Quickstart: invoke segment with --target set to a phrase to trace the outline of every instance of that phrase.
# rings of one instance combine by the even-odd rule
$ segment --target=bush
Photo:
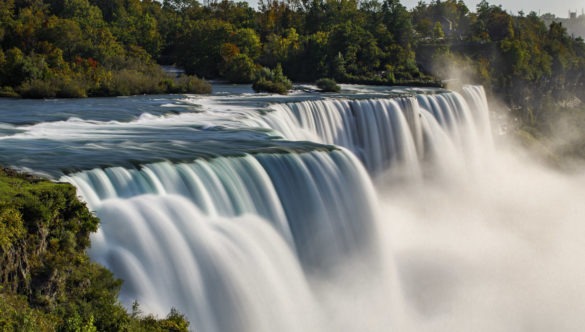
[[[31,308],[26,300],[26,296],[9,295],[11,294],[0,293],[0,331],[37,331],[41,332],[46,331],[55,331],[56,317],[53,317],[39,309]]]
[[[115,96],[116,95],[122,95],[129,96],[127,95],[150,94],[163,92],[159,86],[159,80],[137,70],[131,69],[124,69],[122,70],[113,72],[113,76],[109,86],[108,87],[109,95]]]
[[[276,82],[271,81],[264,78],[261,78],[255,82],[254,83],[252,87],[253,87],[254,91],[259,92],[266,92],[282,94],[287,94],[289,89],[284,83]]]
[[[316,83],[317,87],[322,91],[320,92],[339,92],[340,88],[335,81],[335,80],[327,78],[321,78],[323,79],[319,79]]]
[[[9,86],[3,86],[5,87],[0,87],[0,97],[9,98],[16,98],[21,96],[11,87]]]
[[[48,81],[44,80],[37,79],[26,82],[19,86],[17,90],[22,97],[27,98],[39,99],[44,98],[52,98],[56,97],[57,93],[57,88]]]
[[[103,267],[90,261],[86,251],[90,244],[90,234],[97,230],[99,221],[77,197],[76,189],[69,184],[51,182],[0,168],[0,331],[187,331],[189,324],[181,313],[173,309],[165,320],[133,312],[131,316],[120,304],[117,297],[122,281],[114,277],[112,273]]]
[[[54,83],[58,88],[56,96],[60,98],[83,98],[87,97],[87,91],[85,85],[81,82],[75,80],[69,79],[62,79]]]
[[[173,90],[167,92],[180,93],[207,94],[212,93],[212,88],[210,84],[206,81],[195,76],[191,75],[183,75],[175,80],[175,86]]]
[[[42,98],[53,98],[57,97],[62,98],[82,98],[87,97],[87,91],[84,83],[73,79],[61,77],[59,78],[44,80],[34,80],[24,83],[18,88],[17,92],[11,91],[9,89],[5,90],[7,97],[14,97],[14,95],[10,95],[10,92],[25,98],[41,99]],[[0,96],[4,94],[0,92]]]
[[[266,92],[282,94],[287,94],[288,90],[292,89],[292,82],[283,74],[281,65],[279,63],[273,71],[267,68],[263,68],[259,73],[257,80],[253,83],[252,88],[257,92]]]

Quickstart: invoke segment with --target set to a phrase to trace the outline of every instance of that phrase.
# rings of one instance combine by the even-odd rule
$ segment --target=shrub
[[[62,79],[55,82],[55,84],[58,88],[56,96],[60,98],[83,98],[87,97],[87,91],[84,83],[76,80],[68,79]]]
[[[40,309],[30,307],[25,296],[21,296],[3,293],[0,293],[0,331],[55,331],[56,318],[44,312]]]
[[[316,81],[317,88],[318,87],[321,91],[322,92],[339,92],[340,88],[335,81],[335,80],[327,78],[323,78]]]
[[[267,68],[263,68],[259,73],[257,80],[253,83],[252,88],[257,92],[262,92],[260,91],[282,94],[286,94],[288,90],[292,89],[292,82],[283,74],[281,65],[279,63],[273,71]]]
[[[45,80],[34,80],[23,83],[17,90],[17,93],[10,89],[5,89],[0,92],[0,96],[14,97],[14,94],[19,95],[25,98],[31,98],[35,99],[46,98],[53,98],[57,97],[62,98],[82,98],[87,97],[87,91],[84,83],[73,79],[60,77],[60,78]]]
[[[158,80],[151,77],[140,71],[132,69],[125,69],[113,72],[113,75],[110,87],[110,91],[111,95],[133,95],[155,93],[160,93],[158,84]]]
[[[44,98],[52,98],[56,97],[57,93],[57,88],[51,84],[51,82],[44,80],[36,79],[34,80],[28,81],[20,85],[17,90],[22,97],[29,98],[37,99]]]
[[[175,80],[173,89],[167,92],[180,93],[208,94],[212,92],[212,88],[210,84],[206,81],[195,76],[191,75],[183,75]]]
[[[8,86],[3,86],[5,87],[0,87],[0,97],[16,98],[20,96],[12,87]]]
[[[75,188],[71,184],[56,183],[0,168],[0,331],[158,331],[187,331],[189,323],[182,314],[173,309],[165,320],[133,312],[131,316],[121,305],[117,298],[122,282],[102,266],[90,261],[86,251],[90,244],[90,234],[96,231],[99,221],[78,198]]]
[[[287,93],[289,89],[285,84],[268,80],[264,78],[261,78],[254,82],[253,87],[254,91],[259,92],[266,92],[282,94],[287,94]]]

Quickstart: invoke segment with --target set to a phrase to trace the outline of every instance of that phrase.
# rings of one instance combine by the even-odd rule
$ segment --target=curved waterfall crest
[[[137,168],[115,167],[92,169],[64,176],[60,179],[74,184],[82,197],[102,221],[101,227],[93,237],[90,255],[125,281],[120,300],[129,308],[136,299],[146,311],[163,315],[173,306],[186,314],[195,330],[216,332],[245,331],[322,331],[331,328],[323,320],[322,304],[314,290],[316,281],[334,279],[342,267],[352,261],[371,261],[376,264],[376,224],[377,198],[370,176],[394,170],[409,178],[421,178],[427,166],[445,173],[455,172],[459,164],[475,165],[479,146],[491,144],[487,104],[482,87],[465,87],[462,93],[448,92],[392,98],[311,100],[271,105],[268,112],[245,110],[237,114],[244,119],[240,127],[271,129],[287,141],[311,141],[313,145],[302,150],[281,148],[278,153],[242,153],[177,163],[163,162],[144,164]],[[213,115],[205,114],[206,121],[212,121]]]
[[[140,169],[112,168],[91,170],[69,175],[61,178],[76,185],[82,197],[102,220],[102,225],[93,238],[90,255],[125,280],[121,295],[124,304],[130,306],[137,299],[147,311],[163,314],[172,306],[187,314],[196,327],[209,331],[241,331],[271,331],[295,331],[317,323],[311,317],[315,311],[307,309],[314,306],[306,276],[333,273],[337,265],[352,256],[361,255],[370,258],[374,229],[375,194],[367,174],[357,159],[346,149],[300,153],[244,155],[237,157],[224,157],[178,164],[166,162],[144,165]],[[297,298],[301,293],[303,300],[277,311],[269,322],[265,322],[264,300],[285,303],[287,298]],[[290,312],[301,312],[308,320],[291,321]],[[291,278],[292,284],[279,282]]]
[[[460,158],[467,158],[468,153],[478,153],[474,149],[479,146],[492,146],[489,116],[485,92],[481,86],[465,86],[461,93],[453,92],[446,92],[431,94],[420,94],[408,97],[365,99],[334,99],[312,100],[271,105],[271,112],[262,117],[267,126],[275,130],[288,140],[305,140],[342,146],[352,151],[372,174],[378,174],[392,168],[410,172],[410,177],[420,177],[422,170],[421,162],[432,158],[432,162],[442,163],[440,154],[432,152],[442,151],[445,137],[460,150],[466,152],[461,154]]]

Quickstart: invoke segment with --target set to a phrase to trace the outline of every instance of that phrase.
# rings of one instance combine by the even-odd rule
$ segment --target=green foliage
[[[287,94],[290,89],[292,89],[292,84],[290,80],[283,74],[281,65],[279,63],[275,69],[271,70],[267,68],[264,68],[259,71],[258,77],[251,87],[257,92],[268,92],[282,94]]]
[[[0,170],[0,330],[5,331],[141,331],[143,326],[154,326],[153,331],[187,331],[188,324],[183,316],[174,309],[166,319],[160,320],[139,315],[129,315],[119,303],[117,297],[122,282],[114,278],[111,272],[89,260],[86,251],[90,244],[89,235],[97,230],[98,221],[77,198],[75,188],[69,184],[55,183],[7,170]]]
[[[0,96],[36,98],[74,98],[90,96],[106,96],[170,92],[175,90],[177,84],[166,84],[174,79],[164,73],[152,59],[159,56],[164,44],[162,34],[168,32],[159,27],[159,20],[164,21],[160,4],[148,1],[116,1],[63,0],[57,1],[34,1],[27,5],[21,2],[3,2],[0,6],[1,21],[0,26]]]
[[[241,53],[247,55],[251,60],[257,59],[261,52],[262,46],[259,35],[251,28],[243,28],[237,30],[231,35],[230,40],[234,45],[236,45]]]
[[[419,39],[443,38],[440,36],[439,27],[443,32],[445,37],[458,37],[469,33],[471,23],[474,18],[470,13],[464,2],[455,0],[448,0],[444,1],[435,1],[428,4],[423,2],[419,2],[412,12],[413,24]]]
[[[0,97],[9,98],[17,98],[21,96],[11,87],[9,86],[3,86],[5,87],[0,87]]]
[[[132,309],[132,317],[136,318],[129,327],[129,331],[156,332],[168,331],[177,332],[189,332],[189,322],[186,320],[184,315],[179,312],[173,307],[165,319],[157,319],[150,315],[143,317],[138,303],[135,302]]]
[[[343,59],[343,68],[340,67],[341,63],[333,63],[333,76],[340,81],[346,81],[343,72],[347,75],[364,75],[369,76],[380,69],[382,52],[379,48],[375,39],[369,32],[358,26],[349,22],[348,23],[334,27],[329,35],[327,48],[329,58],[333,58],[337,57],[341,60],[340,55]]]
[[[412,24],[411,15],[407,10],[400,2],[399,0],[386,0],[383,1],[381,13],[382,14],[383,22],[387,29],[393,36],[394,41],[404,48],[409,48],[412,41]]]
[[[328,33],[321,31],[317,32],[302,38],[300,48],[287,62],[287,73],[291,79],[299,81],[312,81],[318,78],[329,75],[333,77],[333,74],[329,72],[330,63],[327,46],[328,42]]]
[[[53,82],[57,88],[56,97],[61,98],[82,98],[87,97],[87,88],[84,82],[74,79],[67,77],[64,77],[57,79]]]
[[[177,63],[183,67],[188,74],[195,74],[201,77],[218,77],[220,70],[219,66],[222,60],[221,53],[221,46],[225,43],[229,41],[230,36],[234,29],[233,25],[224,21],[212,19],[194,21],[189,23],[186,33],[178,42],[181,52],[177,58]]]
[[[56,89],[52,86],[50,82],[42,80],[36,79],[23,83],[18,89],[20,96],[27,98],[52,98],[56,96]]]
[[[105,87],[108,95],[134,95],[142,93],[153,94],[162,92],[162,89],[159,89],[158,81],[145,73],[134,69],[123,69],[114,73],[113,78],[109,81],[109,85]]]
[[[268,66],[272,66],[285,61],[297,51],[300,47],[299,40],[300,37],[295,29],[291,28],[286,30],[283,35],[271,34],[267,36],[267,39],[264,44],[264,51],[262,57],[262,62]]]
[[[327,78],[323,78],[316,81],[317,88],[318,87],[322,92],[339,92],[341,88],[337,84],[334,79]]]
[[[256,73],[256,66],[251,58],[244,54],[238,54],[226,62],[222,71],[224,72],[224,77],[229,81],[233,83],[250,83],[254,80]]]
[[[201,3],[192,0],[152,1],[126,0],[33,0],[0,2],[0,96],[55,97],[111,96],[123,94],[207,92],[209,87],[198,79],[174,78],[164,74],[155,62],[179,65],[188,73],[208,78],[222,78],[235,83],[254,83],[255,89],[284,92],[289,89],[287,85],[271,78],[272,72],[258,68],[274,68],[281,63],[285,74],[293,80],[311,82],[323,77],[330,77],[342,83],[440,85],[439,79],[453,79],[454,68],[463,71],[467,78],[484,85],[516,110],[518,118],[533,124],[543,121],[546,102],[557,103],[573,95],[585,100],[585,41],[570,35],[561,23],[546,25],[536,13],[511,15],[504,8],[482,1],[472,13],[461,0],[420,1],[410,12],[397,0],[355,0],[261,1],[257,12],[244,2],[224,1]]]
[[[0,331],[22,331],[49,332],[56,331],[55,323],[57,318],[38,309],[31,308],[26,300],[26,297],[22,296],[0,293]]]
[[[174,80],[173,87],[169,91],[176,93],[184,93],[203,94],[207,94],[211,93],[212,89],[211,85],[207,81],[200,79],[195,76],[188,75],[184,75]]]
[[[435,39],[441,39],[445,38],[445,33],[444,33],[442,25],[438,22],[436,22],[434,26],[432,32],[434,40]]]
[[[74,76],[69,76],[57,73],[52,73],[50,76],[44,79],[32,79],[25,81],[16,88],[16,94],[26,98],[51,98],[55,97],[64,98],[78,98],[87,97],[87,86],[86,82]]]
[[[452,0],[428,4],[420,3],[413,12],[414,24],[420,36],[416,50],[418,63],[424,71],[445,79],[455,78],[454,72],[462,74],[464,78],[484,85],[488,91],[506,102],[514,112],[514,116],[524,124],[536,128],[543,125],[552,109],[574,97],[585,98],[583,87],[585,77],[585,44],[582,39],[571,36],[561,24],[553,22],[547,27],[534,11],[528,15],[512,16],[500,6],[492,5],[483,0],[477,7],[477,13],[469,13]],[[428,30],[429,22],[435,22],[435,30],[439,30],[439,21],[445,33],[445,39],[439,39]],[[468,31],[459,28],[460,26],[469,26]]]

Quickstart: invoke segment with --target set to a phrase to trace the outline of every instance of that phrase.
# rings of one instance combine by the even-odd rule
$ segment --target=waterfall
[[[487,104],[482,87],[465,87],[461,93],[450,92],[372,99],[324,99],[272,104],[267,112],[250,109],[210,111],[183,115],[180,119],[197,128],[182,128],[179,119],[155,119],[189,135],[180,142],[180,162],[144,163],[137,167],[122,166],[91,169],[63,176],[61,180],[74,184],[82,197],[102,221],[100,229],[92,238],[91,257],[111,270],[124,281],[120,296],[123,304],[129,308],[136,300],[146,312],[164,315],[172,306],[186,314],[194,330],[216,332],[320,331],[329,330],[355,330],[365,325],[331,322],[329,316],[336,315],[337,296],[346,290],[349,297],[342,301],[344,306],[352,302],[350,289],[360,294],[364,287],[386,307],[387,295],[385,284],[394,277],[378,276],[374,270],[383,265],[379,250],[389,245],[379,238],[378,202],[371,178],[387,172],[399,173],[407,179],[421,180],[427,174],[456,176],[481,167],[491,144]],[[379,287],[357,280],[352,287],[345,279],[344,270],[357,266],[381,281]],[[164,150],[173,145],[159,143],[157,137],[176,137],[165,132],[151,140],[152,146]],[[138,138],[140,126],[128,125]],[[185,162],[185,155],[196,151],[190,162]],[[215,141],[231,133],[219,146]]]
[[[230,86],[229,92],[203,96],[176,95],[64,100],[0,100],[1,164],[72,183],[101,221],[99,230],[93,236],[89,255],[123,281],[119,300],[130,310],[137,300],[143,313],[163,318],[173,307],[187,316],[192,331],[207,332],[335,332],[574,331],[584,331],[585,291],[584,246],[585,222],[585,174],[582,163],[571,163],[570,173],[549,168],[522,147],[507,140],[512,131],[501,132],[494,150],[490,123],[483,88],[469,85],[456,92],[434,89],[385,88],[349,87],[336,95],[297,91],[287,96],[252,94]],[[562,127],[573,143],[579,130],[569,132]]]
[[[91,257],[110,269],[125,281],[121,295],[122,302],[128,307],[136,300],[148,311],[164,315],[172,305],[188,316],[197,331],[297,331],[315,328],[317,308],[307,281],[307,277],[334,274],[338,265],[354,256],[372,257],[375,197],[369,178],[357,159],[344,149],[326,152],[245,155],[236,157],[223,157],[178,164],[167,162],[145,165],[138,169],[128,169],[119,167],[86,171],[67,176],[62,179],[76,185],[82,197],[102,221],[101,227],[92,239]]]
[[[469,160],[473,163],[477,163],[478,146],[491,146],[491,134],[487,103],[484,90],[479,86],[467,86],[462,90],[463,95],[456,92],[445,92],[437,94],[421,94],[411,97],[401,97],[386,99],[336,99],[314,100],[271,105],[272,111],[262,117],[267,125],[280,133],[287,140],[305,140],[342,146],[353,152],[364,164],[367,169],[374,175],[390,169],[405,171],[408,178],[417,178],[423,175],[421,161],[426,160],[442,167],[431,167],[435,169],[446,169],[445,163],[453,165],[453,159],[457,153],[456,161]]]

